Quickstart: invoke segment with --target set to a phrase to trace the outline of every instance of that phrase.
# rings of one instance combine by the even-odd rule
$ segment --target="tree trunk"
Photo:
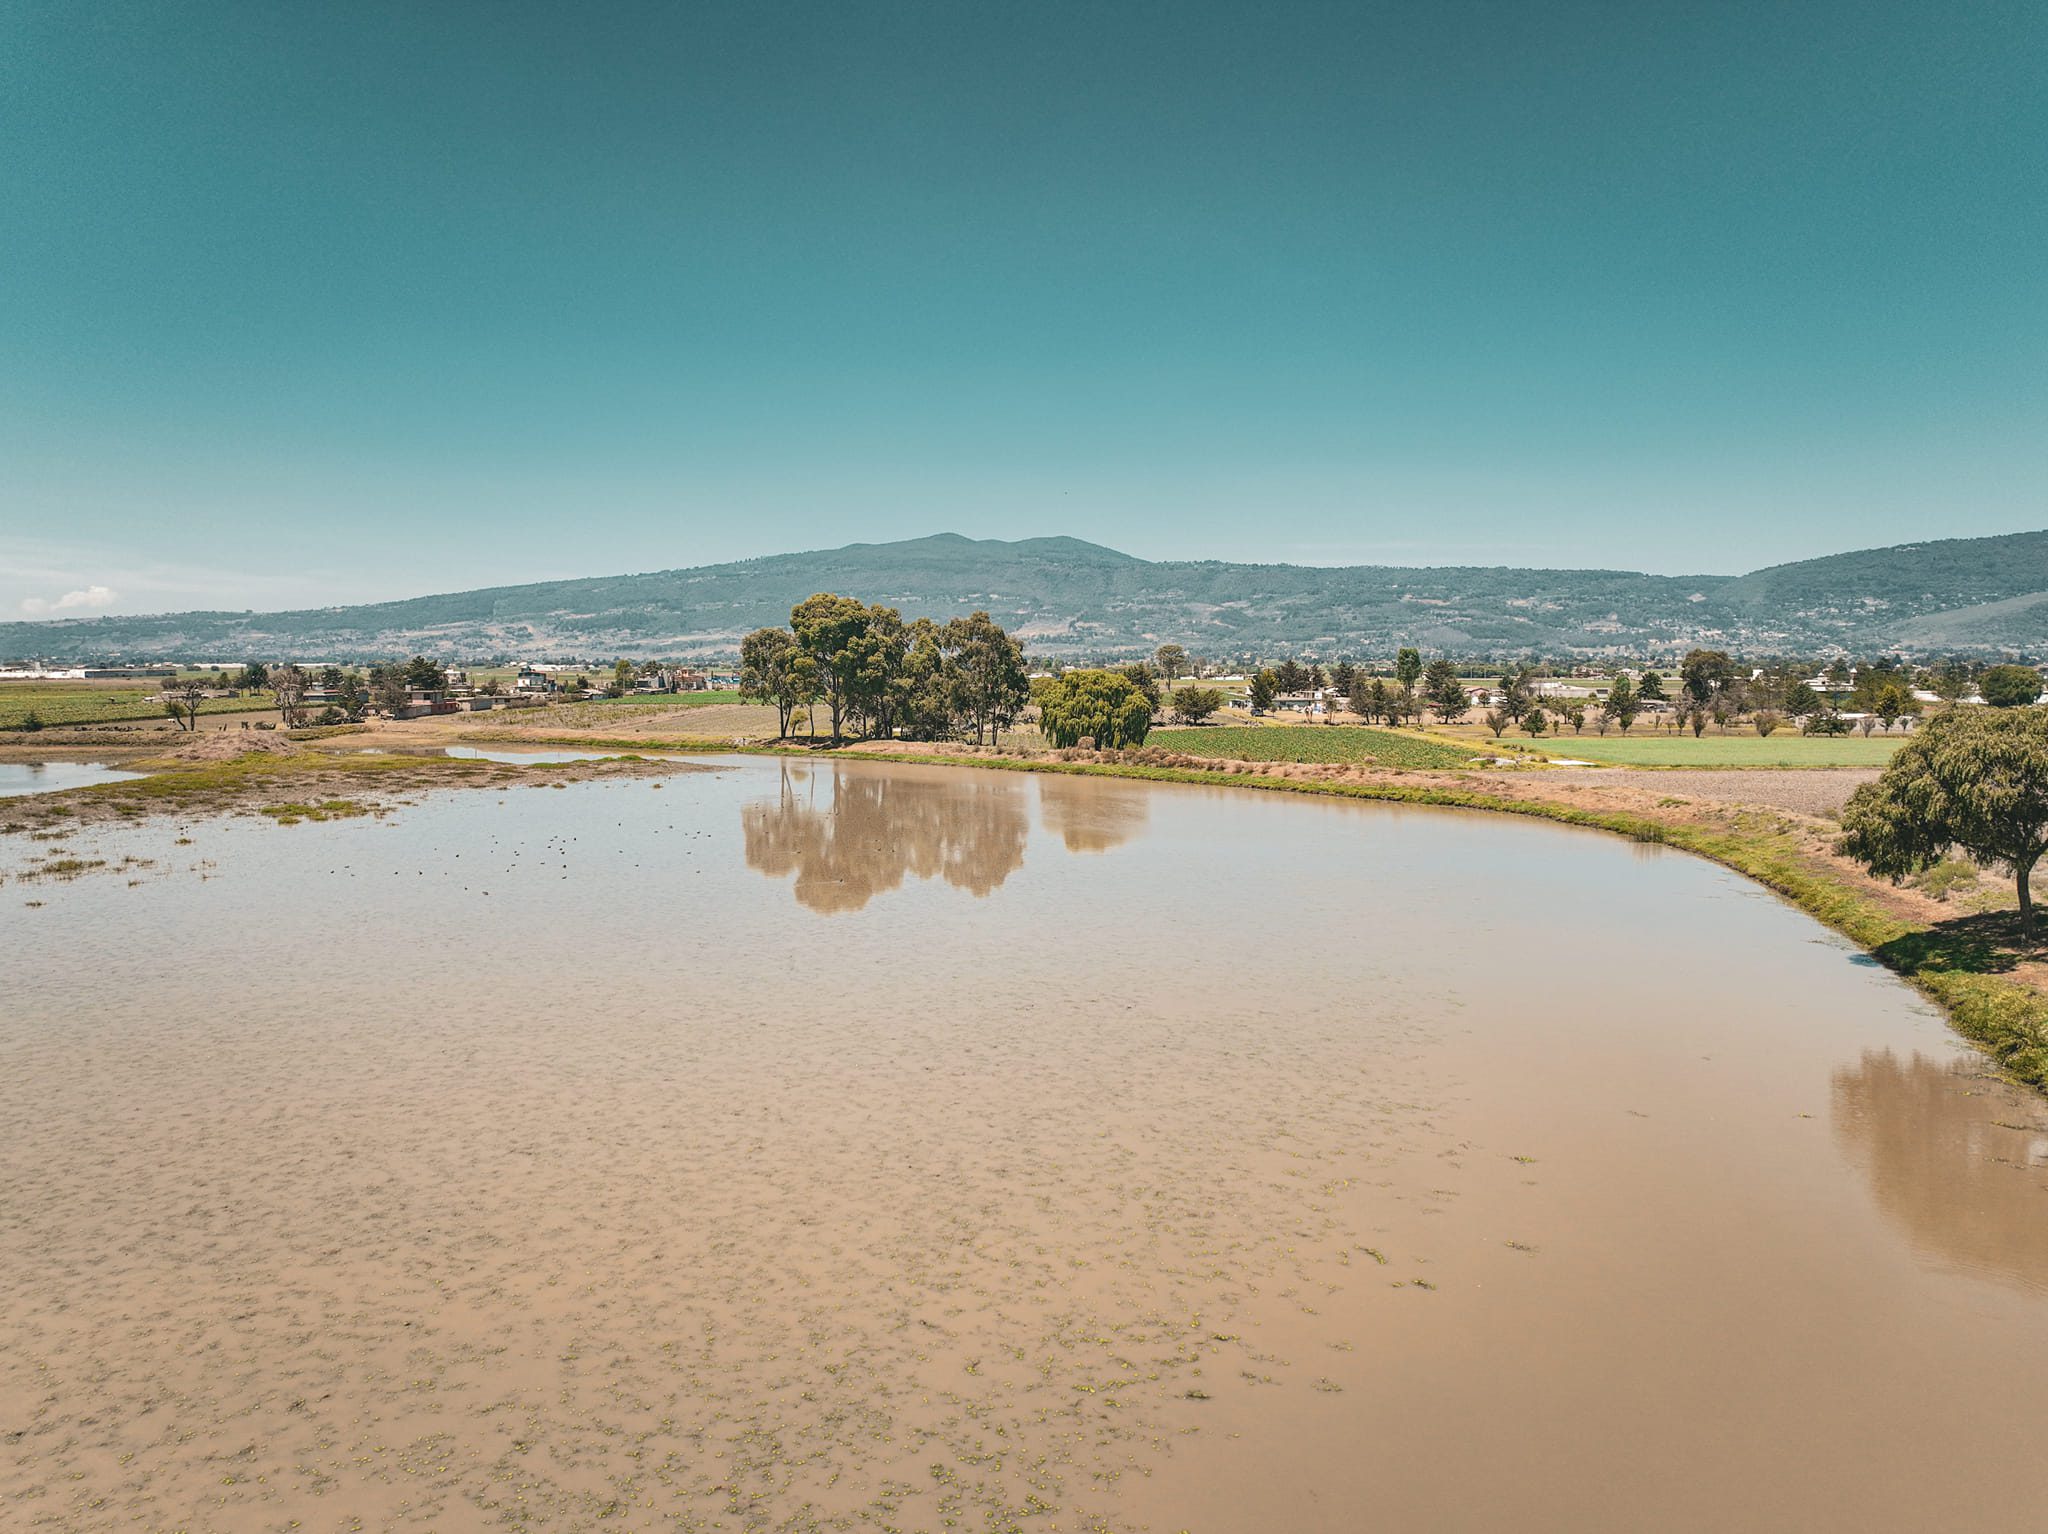
[[[2021,942],[2030,946],[2034,939],[2034,919],[2031,886],[2032,871],[2040,854],[2038,853],[2016,866],[2016,876]]]

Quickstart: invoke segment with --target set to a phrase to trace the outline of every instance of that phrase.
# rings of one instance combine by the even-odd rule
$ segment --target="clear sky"
[[[1350,562],[1572,564],[1721,572],[1863,545],[2048,526],[2048,4],[1837,0],[1028,3],[246,3],[0,0],[0,615],[320,604],[555,576],[650,569],[948,530],[979,536],[1080,535],[1146,556]]]

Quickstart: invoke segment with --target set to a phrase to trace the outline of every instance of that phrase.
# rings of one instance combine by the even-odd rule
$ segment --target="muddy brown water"
[[[67,849],[157,858],[147,877],[0,885],[0,1527],[25,1529],[1448,1530],[2042,1528],[2037,1397],[2048,1353],[2048,1112],[1989,1076],[1912,993],[1799,914],[1722,869],[1594,834],[1512,819],[1170,785],[757,758],[678,778],[434,796],[384,821],[107,828]]]

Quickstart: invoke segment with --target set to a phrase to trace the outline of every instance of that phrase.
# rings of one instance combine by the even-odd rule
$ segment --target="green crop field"
[[[1543,736],[1533,742],[1516,732],[1507,737],[1517,745],[1532,745],[1549,756],[1626,765],[1681,767],[1831,767],[1884,765],[1907,737],[1903,735],[1811,737],[1781,730],[1769,737],[1744,734],[1690,736],[1666,734],[1631,736]]]
[[[151,685],[110,686],[88,682],[0,682],[0,730],[19,730],[32,713],[48,728],[88,724],[165,718],[163,703],[153,700],[160,689]],[[200,704],[201,714],[248,713],[274,708],[274,700],[266,693],[248,697],[207,699]]]
[[[1191,755],[1252,761],[1348,764],[1356,763],[1405,768],[1454,768],[1464,766],[1481,749],[1477,745],[1471,750],[1368,727],[1341,726],[1232,726],[1156,729],[1148,735],[1148,744]]]

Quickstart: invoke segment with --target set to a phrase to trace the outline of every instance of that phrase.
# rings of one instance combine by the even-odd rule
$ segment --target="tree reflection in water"
[[[812,773],[784,764],[776,797],[742,806],[744,852],[748,865],[768,877],[794,877],[794,896],[808,909],[825,914],[858,911],[878,894],[900,887],[906,877],[938,879],[981,898],[992,893],[1023,863],[1029,824],[1019,783],[1000,774],[963,773],[923,775],[863,771],[834,764],[828,773]]]
[[[2038,1290],[2048,1289],[2048,1126],[2031,1104],[2017,1109],[1969,1069],[1915,1055],[1908,1062],[1889,1051],[1867,1051],[1858,1066],[1837,1071],[1833,1081],[1833,1124],[1838,1143],[1868,1175],[1878,1205],[1920,1250],[1975,1272]]]
[[[1147,792],[1090,778],[1043,775],[1038,778],[1041,815],[1047,830],[1061,837],[1068,852],[1104,852],[1120,845],[1144,828],[1149,818],[1150,800]]]

